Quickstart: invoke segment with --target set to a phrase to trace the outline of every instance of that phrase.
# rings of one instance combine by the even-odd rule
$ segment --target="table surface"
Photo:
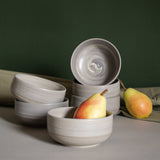
[[[92,159],[93,160],[110,160],[117,159],[122,160],[126,159],[131,160],[144,160],[160,160],[160,123],[152,122],[145,121],[132,119],[121,116],[115,116],[113,123],[113,132],[110,138],[106,141],[98,146],[90,148],[76,148],[64,146],[56,143],[48,136],[46,128],[37,128],[26,126],[21,125],[14,115],[14,109],[9,107],[5,107],[1,106],[0,109],[0,159],[3,160],[46,160],[61,159],[70,160],[74,159],[79,160],[81,159],[86,160]]]

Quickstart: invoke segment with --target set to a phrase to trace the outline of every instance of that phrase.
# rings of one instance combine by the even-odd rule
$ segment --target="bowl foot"
[[[88,145],[82,146],[78,146],[66,145],[67,146],[75,148],[90,148],[98,146],[100,144],[96,144],[92,145]]]

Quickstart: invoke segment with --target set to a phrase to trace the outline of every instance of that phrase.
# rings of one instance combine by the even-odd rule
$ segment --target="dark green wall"
[[[49,75],[71,79],[73,78],[70,68],[70,59],[73,51],[79,43],[89,38],[97,37],[106,39],[112,42],[119,49],[122,59],[122,68],[119,78],[122,79],[127,86],[134,87],[160,86],[160,2],[155,0],[131,0],[114,0],[50,0],[0,0],[0,68],[3,69]]]

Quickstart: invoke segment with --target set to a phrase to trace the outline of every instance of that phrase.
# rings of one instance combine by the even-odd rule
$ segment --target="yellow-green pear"
[[[106,106],[107,104],[106,99],[103,95],[108,91],[107,90],[103,91],[100,95],[100,93],[96,93],[89,98],[80,105],[76,110],[74,114],[73,118],[81,119],[85,119],[100,118],[106,117]]]
[[[149,117],[149,116],[152,112],[152,103],[149,97],[143,93],[138,91],[138,90],[131,88],[126,89],[123,83],[121,82],[123,81],[120,81],[122,86],[124,89],[124,93],[123,97],[125,102],[126,107],[128,111],[132,116],[136,118],[141,119]]]

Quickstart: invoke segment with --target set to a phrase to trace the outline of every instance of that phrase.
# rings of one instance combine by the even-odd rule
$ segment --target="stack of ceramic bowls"
[[[75,79],[73,82],[72,86],[71,105],[78,107],[76,106],[78,106],[92,95],[95,93],[100,93],[104,91],[106,89],[108,89],[108,91],[105,95],[105,96],[107,100],[107,110],[114,114],[118,114],[119,113],[120,103],[120,84],[118,78],[119,72],[120,74],[121,64],[121,58],[119,52],[115,46],[110,42],[106,40],[97,38],[93,38],[85,41],[79,44],[74,51],[71,58],[71,69]]]
[[[66,92],[66,88],[62,85],[53,81],[48,80],[43,78],[26,74],[16,74],[13,79],[11,86],[11,92],[15,98],[15,113],[20,120],[24,123],[31,124],[46,124],[46,120],[47,112],[51,109],[59,107],[65,107],[69,105],[69,101],[65,96]]]

